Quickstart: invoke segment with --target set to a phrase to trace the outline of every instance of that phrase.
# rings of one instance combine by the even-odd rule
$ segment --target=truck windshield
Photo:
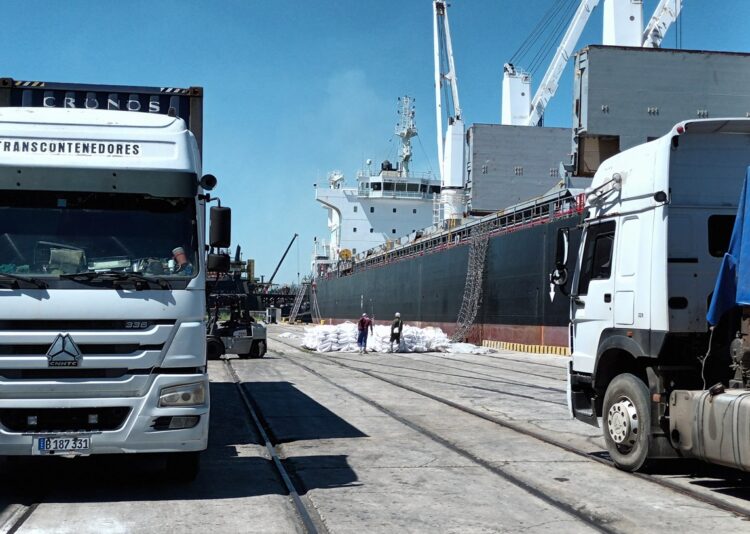
[[[154,278],[187,279],[198,273],[198,257],[196,212],[194,198],[159,198],[136,194],[38,191],[3,191],[0,195],[0,273],[35,276],[45,276],[49,280],[79,273],[113,272],[134,273]]]

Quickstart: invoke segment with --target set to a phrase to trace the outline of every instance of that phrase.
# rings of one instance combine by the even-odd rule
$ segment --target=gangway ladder
[[[489,240],[489,235],[486,231],[471,237],[465,286],[461,305],[456,325],[456,330],[450,339],[455,342],[464,341],[475,320],[482,299],[483,287],[483,279],[486,261],[486,256]]]
[[[439,227],[443,219],[443,205],[441,197],[437,194],[433,194],[433,225],[437,228]]]
[[[294,303],[292,310],[289,315],[288,320],[289,324],[293,324],[296,319],[305,296],[309,282],[302,282],[299,287]]]
[[[315,282],[303,281],[298,290],[292,310],[290,313],[288,320],[290,324],[295,322],[298,314],[308,290],[310,291],[310,307],[311,319],[313,323],[321,323],[321,316],[317,296],[316,286]]]

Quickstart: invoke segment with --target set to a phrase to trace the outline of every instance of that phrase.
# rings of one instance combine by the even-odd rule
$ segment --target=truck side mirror
[[[557,286],[564,286],[568,279],[567,266],[569,243],[569,228],[559,228],[557,234],[555,268],[550,275],[550,282]]]
[[[228,254],[209,254],[207,257],[207,271],[215,273],[225,273],[229,272],[230,268],[230,258]]]
[[[226,248],[230,246],[231,236],[231,209],[227,207],[217,206],[210,207],[210,233],[209,246],[219,248]]]
[[[569,228],[559,228],[557,233],[556,254],[556,258],[555,263],[557,268],[565,267],[567,263],[568,257],[569,235]]]
[[[211,174],[203,175],[199,181],[199,184],[202,189],[206,191],[210,191],[214,189],[217,184],[217,180],[215,176]]]

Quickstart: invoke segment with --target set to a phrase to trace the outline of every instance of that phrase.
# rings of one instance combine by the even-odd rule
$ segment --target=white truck
[[[207,448],[209,421],[209,387],[206,364],[205,287],[206,270],[220,271],[228,268],[229,256],[206,253],[205,208],[216,179],[201,174],[202,90],[24,82],[0,79],[0,417],[0,456],[41,455],[68,456],[119,453],[166,453],[167,469],[177,479],[191,480],[198,473],[200,452]],[[228,207],[212,212],[211,247],[229,246]]]
[[[730,244],[740,196],[750,164],[750,119],[709,119],[680,122],[667,135],[613,156],[600,166],[586,195],[581,238],[571,290],[571,359],[569,371],[569,405],[573,416],[598,427],[600,419],[607,448],[616,466],[631,472],[642,468],[649,459],[691,457],[744,470],[750,469],[750,347],[750,314],[735,306],[711,326],[706,319],[720,266]],[[551,280],[562,286],[566,278],[566,233],[558,234],[557,268]],[[739,277],[746,266],[740,261]]]

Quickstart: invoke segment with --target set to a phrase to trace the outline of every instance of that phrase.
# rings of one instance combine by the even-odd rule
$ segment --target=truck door
[[[613,326],[613,298],[614,294],[613,259],[616,222],[613,220],[589,225],[584,231],[579,264],[572,301],[573,350],[573,369],[580,372],[589,373],[593,372],[599,342],[602,331]]]

